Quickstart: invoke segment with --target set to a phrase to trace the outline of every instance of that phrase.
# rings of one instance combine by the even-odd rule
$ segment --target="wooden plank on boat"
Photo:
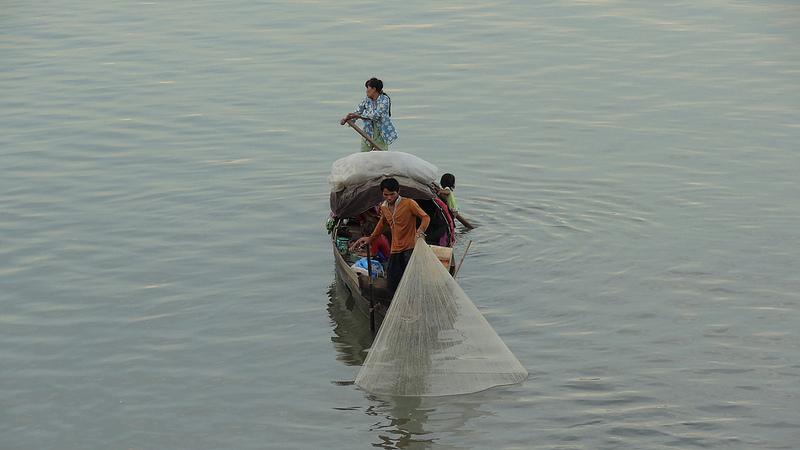
[[[449,270],[452,262],[453,250],[452,248],[435,245],[430,245],[430,247],[434,253],[443,265]]]

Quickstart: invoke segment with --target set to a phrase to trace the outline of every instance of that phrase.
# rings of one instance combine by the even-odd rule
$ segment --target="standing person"
[[[388,145],[395,141],[398,135],[394,125],[391,120],[391,99],[383,90],[383,82],[379,79],[373,77],[365,82],[366,96],[356,108],[354,112],[349,113],[339,122],[342,126],[352,119],[362,119],[364,123],[364,132],[372,138],[381,150],[388,150]],[[361,147],[361,151],[372,151],[372,145],[364,138]]]
[[[412,254],[417,238],[422,237],[430,222],[430,218],[414,200],[401,197],[399,193],[399,182],[393,178],[386,178],[379,184],[384,200],[380,207],[380,218],[370,236],[361,237],[353,244],[352,249],[366,244],[370,244],[380,236],[385,225],[389,226],[392,234],[391,245],[391,252],[387,273],[389,290],[394,293],[401,279]],[[418,229],[415,224],[418,217],[422,221]]]

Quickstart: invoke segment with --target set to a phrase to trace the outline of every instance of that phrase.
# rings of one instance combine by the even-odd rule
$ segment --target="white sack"
[[[402,176],[413,179],[427,185],[437,180],[438,168],[434,165],[414,155],[402,152],[390,151],[371,151],[352,154],[338,160],[333,163],[329,180],[333,192],[338,192],[348,186],[361,183],[374,178],[384,176]]]

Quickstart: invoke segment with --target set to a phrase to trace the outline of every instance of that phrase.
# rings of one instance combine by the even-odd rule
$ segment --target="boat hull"
[[[355,308],[362,314],[370,317],[370,304],[368,288],[362,290],[362,285],[367,283],[360,281],[359,276],[353,271],[337,249],[335,243],[332,243],[332,249],[334,257],[336,271],[339,278],[344,284],[347,289],[354,300]],[[387,303],[389,299],[377,297],[374,303],[376,327],[378,327],[384,318],[388,307],[383,303]]]

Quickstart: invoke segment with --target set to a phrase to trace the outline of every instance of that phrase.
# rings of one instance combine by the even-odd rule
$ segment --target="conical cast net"
[[[424,241],[420,238],[417,242],[409,263],[383,322],[364,363],[354,383],[370,393],[399,396],[440,396],[477,392],[495,386],[518,383],[526,379],[529,373],[511,352]]]

